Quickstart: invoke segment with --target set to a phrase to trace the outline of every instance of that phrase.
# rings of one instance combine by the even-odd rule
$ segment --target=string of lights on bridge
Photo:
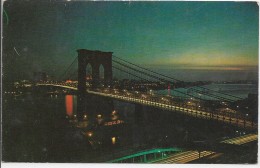
[[[192,111],[197,117],[199,109],[205,109],[205,105],[209,102],[209,98],[219,102],[220,105],[225,107],[225,109],[228,113],[221,111],[217,111],[214,109],[207,109],[207,111],[215,111],[217,119],[222,117],[224,122],[226,120],[228,121],[237,123],[237,125],[239,121],[241,125],[251,125],[255,127],[255,123],[246,121],[247,115],[243,114],[237,114],[237,109],[233,110],[228,107],[232,102],[243,99],[242,98],[225,93],[221,93],[211,89],[201,86],[192,87],[190,90],[194,91],[197,94],[191,94],[188,92],[180,91],[182,90],[173,89],[173,92],[176,92],[184,96],[167,95],[158,93],[155,94],[151,89],[149,92],[150,93],[137,91],[132,90],[132,91],[124,89],[122,90],[117,89],[112,86],[105,86],[101,84],[100,87],[93,91],[98,94],[103,93],[112,94],[112,96],[120,96],[125,99],[122,95],[128,94],[126,98],[133,96],[134,99],[145,100],[149,103],[153,102],[157,102],[162,103],[168,107],[182,107],[183,111],[185,106],[188,110],[186,111],[189,112],[190,107]],[[112,66],[113,70],[117,70],[121,73],[125,73],[138,80],[144,83],[145,82],[147,83],[156,82],[168,84],[170,86],[174,86],[179,83],[181,84],[185,82],[184,81],[167,76],[132,63],[128,61],[122,59],[114,55],[112,60],[113,64]],[[67,75],[70,78],[77,73],[77,69],[72,72],[73,67],[77,61],[77,56],[61,76],[61,78],[66,78]],[[63,81],[61,82],[53,82],[48,84],[63,86],[67,87],[68,89],[77,90],[77,82],[69,82]],[[89,81],[88,86],[88,89],[91,85]],[[98,82],[102,83],[102,79]],[[181,102],[177,105],[176,102]]]
[[[129,75],[142,81],[149,82],[153,81],[166,83],[170,86],[175,86],[177,82],[178,83],[185,83],[184,81],[171,77],[159,73],[140,66],[140,65],[135,64],[113,55],[113,63],[116,65],[112,65],[113,69],[117,70],[121,72]],[[174,91],[186,96],[201,100],[206,101],[210,98],[213,98],[213,100],[218,100],[222,102],[233,102],[237,100],[242,100],[243,98],[225,93],[218,92],[214,90],[201,86],[197,86],[195,87],[191,87],[188,91],[194,92],[198,94],[192,94],[178,90],[174,89]],[[73,73],[68,73],[76,62],[77,61],[77,57],[75,57],[75,58],[72,62],[60,77],[61,78],[65,78],[67,74],[69,79],[71,78],[77,74],[77,69],[72,72]]]

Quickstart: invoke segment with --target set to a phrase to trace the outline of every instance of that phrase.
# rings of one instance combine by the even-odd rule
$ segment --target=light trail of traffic
[[[238,145],[242,145],[246,143],[253,142],[251,141],[256,141],[258,139],[258,135],[256,134],[250,134],[246,135],[230,139],[228,139],[220,142],[222,143],[233,144]]]
[[[190,162],[198,159],[201,158],[214,154],[215,154],[215,152],[209,151],[204,151],[200,152],[200,155],[198,151],[187,151],[185,152],[179,153],[171,156],[167,158],[157,161],[156,161],[152,163],[169,164],[175,163],[178,164],[182,164]]]
[[[124,95],[120,95],[119,91],[115,91],[112,95],[112,93],[105,93],[100,90],[100,91],[87,90],[87,92],[91,94],[96,95],[113,98],[124,101],[129,102],[141,104],[158,108],[171,111],[176,111],[195,117],[206,119],[211,119],[237,126],[247,128],[255,129],[258,127],[256,123],[252,123],[252,122],[245,119],[241,119],[229,116],[227,116],[223,114],[216,114],[196,109],[186,108],[188,107],[182,107],[168,103],[162,103],[158,101],[154,100],[147,100],[140,95],[139,94],[140,98],[132,97],[131,97],[130,93],[128,96]],[[44,85],[49,86],[55,86],[64,88],[68,89],[77,90],[77,86],[75,84],[65,83],[59,83],[56,82],[52,83],[47,83],[41,84],[39,83],[35,85],[42,86]]]
[[[255,123],[252,127],[252,123],[250,121],[246,121],[241,119],[229,117],[217,114],[213,115],[212,114],[208,112],[197,110],[171,105],[160,103],[148,100],[141,99],[135,98],[119,95],[104,93],[93,91],[88,90],[87,92],[93,94],[106,97],[111,97],[117,99],[140,104],[151,106],[172,111],[177,111],[196,117],[194,116],[201,118],[210,119],[212,115],[212,119],[213,119],[227,123],[228,123],[242,127],[251,128],[257,128],[257,126]]]

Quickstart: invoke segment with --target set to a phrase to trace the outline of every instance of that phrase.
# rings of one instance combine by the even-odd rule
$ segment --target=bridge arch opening
[[[100,64],[99,69],[99,77],[100,81],[104,81],[104,76],[105,70],[103,64]]]
[[[92,80],[92,67],[90,63],[88,63],[86,67],[86,80],[88,81]]]

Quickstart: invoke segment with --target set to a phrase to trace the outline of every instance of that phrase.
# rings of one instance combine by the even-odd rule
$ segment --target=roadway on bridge
[[[138,98],[124,95],[120,95],[119,92],[111,93],[107,93],[100,91],[87,90],[88,93],[105,97],[115,98],[116,99],[128,102],[136,103],[145,105],[160,108],[166,110],[172,111],[176,111],[195,117],[207,119],[211,119],[231,124],[231,125],[252,129],[256,129],[258,128],[257,124],[247,120],[229,116],[218,114],[214,114],[209,112],[203,111],[196,109],[192,109],[178,106],[170,104],[171,103],[163,103],[151,100],[149,100],[142,98]],[[50,84],[46,83],[44,84],[36,84],[39,85],[49,85],[66,88],[68,89],[77,90],[77,87],[73,85],[68,85],[70,86],[59,84]]]
[[[203,111],[192,109],[182,107],[166,104],[143,99],[130,97],[119,95],[107,93],[104,93],[93,91],[88,90],[87,92],[93,94],[101,96],[115,98],[121,100],[123,100],[129,102],[137,103],[150,106],[157,107],[162,109],[166,109],[172,111],[179,111],[181,112],[192,116],[201,118],[218,120],[223,122],[228,123],[242,127],[251,128],[257,128],[257,126],[255,123],[252,127],[252,122],[232,117],[224,116],[225,115],[214,114],[212,115],[211,113]]]
[[[200,152],[200,155],[198,151],[186,151],[184,152],[180,152],[182,153],[175,154],[167,158],[157,161],[153,162],[154,163],[167,164],[171,164],[173,163],[178,164],[182,164],[190,162],[194,160],[198,160],[197,159],[205,157],[211,155],[215,154],[215,152],[209,151],[204,151]]]
[[[229,139],[222,141],[221,142],[221,143],[232,144],[237,145],[241,145],[251,142],[256,141],[258,139],[258,135],[256,134],[248,134],[243,136],[242,136],[230,139]]]

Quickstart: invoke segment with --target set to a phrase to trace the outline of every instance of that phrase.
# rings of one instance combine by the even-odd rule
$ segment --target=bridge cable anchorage
[[[63,74],[59,76],[59,79],[62,79],[71,68],[72,66],[76,61],[78,57],[76,56],[73,61],[64,72]]]
[[[166,78],[168,78],[175,81],[182,82],[186,82],[172,77],[167,76],[163,74],[161,74],[159,73],[148,69],[140,66],[138,65],[125,60],[114,55],[113,54],[113,58],[115,58],[125,62],[132,65],[144,70],[148,71],[155,74],[162,76]],[[224,95],[232,97],[238,99],[243,99],[243,98],[236,96],[225,93],[221,93],[217,91],[216,91],[205,87],[199,86],[196,87],[200,88],[213,92]]]
[[[140,70],[138,70],[124,63],[117,61],[114,60],[112,61],[126,68],[128,68],[139,73],[143,74],[156,79],[163,82],[167,82],[172,84],[172,81],[167,80],[154,75],[150,74],[146,72],[144,72]],[[227,98],[223,97],[209,93],[204,93],[202,94],[209,96],[207,97],[212,97],[222,101],[226,101],[231,102],[234,100]],[[191,96],[191,97],[195,97],[194,95],[192,96],[188,94],[185,94]],[[196,98],[200,98],[198,97],[196,96]]]

